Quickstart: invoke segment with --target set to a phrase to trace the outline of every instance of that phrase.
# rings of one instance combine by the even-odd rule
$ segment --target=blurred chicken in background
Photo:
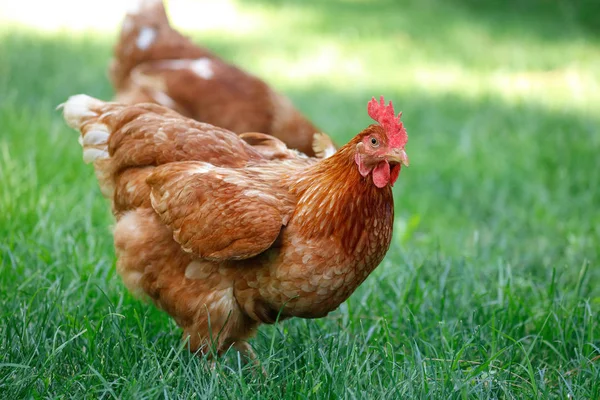
[[[300,151],[310,156],[327,157],[337,151],[334,143],[297,110],[288,98],[276,92],[260,79],[226,62],[208,50],[197,45],[171,27],[162,0],[139,0],[125,18],[109,71],[110,77],[116,92],[116,101],[126,104],[133,104],[147,102],[156,103],[172,109],[185,116],[233,131],[239,134],[246,132],[260,132],[272,135],[280,139],[289,147]]]

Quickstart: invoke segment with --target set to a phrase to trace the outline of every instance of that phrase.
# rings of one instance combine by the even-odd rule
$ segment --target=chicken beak
[[[409,160],[407,155],[404,149],[393,149],[390,153],[386,155],[388,162],[393,162],[401,164],[408,167],[409,165]]]

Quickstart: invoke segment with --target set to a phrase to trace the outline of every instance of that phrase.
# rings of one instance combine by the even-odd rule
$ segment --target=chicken
[[[250,133],[239,136],[227,130],[180,116],[176,112],[155,104],[124,105],[104,102],[84,95],[75,95],[64,104],[64,118],[69,125],[79,131],[84,161],[93,163],[102,192],[112,200],[113,212],[117,221],[114,233],[118,272],[132,293],[148,297],[159,307],[171,315],[182,329],[192,351],[208,353],[213,349],[219,354],[233,346],[250,358],[254,355],[247,341],[261,324],[271,324],[290,317],[317,318],[325,316],[347,299],[384,258],[390,244],[394,213],[392,187],[403,165],[409,165],[405,150],[407,134],[391,103],[387,106],[373,99],[368,105],[368,114],[379,123],[368,126],[332,156],[325,159],[309,158],[268,134]]]
[[[191,118],[227,129],[239,134],[252,131],[270,134],[278,138],[291,148],[299,150],[310,156],[329,156],[337,149],[330,138],[323,134],[315,135],[319,130],[295,108],[289,99],[273,90],[263,81],[224,61],[206,49],[196,45],[171,27],[161,0],[140,0],[137,8],[130,11],[123,23],[119,41],[115,48],[115,56],[109,69],[109,74],[116,92],[116,101],[127,104],[150,102],[160,104]]]

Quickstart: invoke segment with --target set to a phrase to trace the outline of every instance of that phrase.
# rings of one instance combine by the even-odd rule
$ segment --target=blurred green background
[[[536,0],[306,1],[172,1],[168,4],[173,24],[226,59],[263,78],[290,97],[305,114],[342,144],[369,124],[365,103],[373,96],[385,95],[402,113],[409,137],[410,168],[403,169],[395,189],[396,219],[393,244],[384,262],[340,310],[319,321],[294,320],[263,329],[252,343],[270,376],[256,376],[240,366],[236,354],[228,354],[213,371],[179,345],[180,331],[166,315],[129,296],[115,272],[109,206],[101,196],[91,168],[83,164],[76,135],[53,108],[76,92],[109,100],[113,94],[105,73],[125,7],[116,0],[94,3],[59,0],[49,3],[0,1],[0,397],[187,398],[272,398],[600,398],[600,7],[597,1]]]

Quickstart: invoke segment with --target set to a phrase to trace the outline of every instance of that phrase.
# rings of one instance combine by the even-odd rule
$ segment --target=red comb
[[[391,100],[389,105],[385,106],[384,97],[380,96],[380,102],[377,102],[373,96],[372,100],[368,103],[368,112],[369,116],[380,124],[386,131],[388,138],[390,147],[404,147],[408,141],[408,137],[406,131],[403,126],[403,124],[400,120],[402,113],[399,113],[396,118],[394,110]]]

